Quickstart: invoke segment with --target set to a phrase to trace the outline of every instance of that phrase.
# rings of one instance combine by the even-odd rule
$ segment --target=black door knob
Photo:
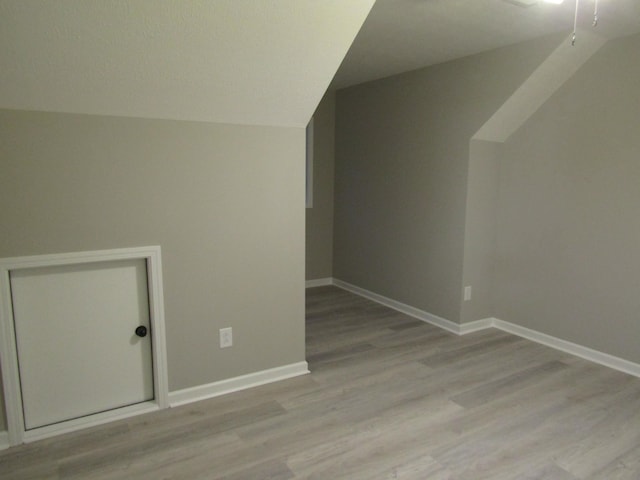
[[[145,337],[147,334],[147,327],[143,326],[138,326],[135,330],[135,334],[139,337]]]

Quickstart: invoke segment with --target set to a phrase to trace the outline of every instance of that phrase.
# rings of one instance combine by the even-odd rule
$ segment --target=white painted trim
[[[332,279],[333,278],[329,277],[327,278],[323,278],[308,280],[306,280],[306,285],[305,283],[306,288],[311,288],[323,286],[329,286],[334,284]]]
[[[0,431],[0,451],[9,448],[10,444],[9,443],[9,436],[7,431]]]
[[[133,405],[121,408],[99,413],[35,429],[24,432],[23,441],[27,443],[95,426],[159,410],[160,408],[157,402],[153,401]]]
[[[640,364],[636,363],[608,354],[565,340],[537,331],[508,322],[494,318],[490,319],[494,327],[498,329],[527,339],[593,362],[640,378]]]
[[[460,335],[463,335],[479,331],[493,327],[492,319],[481,319],[476,321],[468,322],[459,325]]]
[[[154,385],[154,398],[160,409],[169,407],[168,398],[168,373],[165,320],[164,313],[164,299],[162,269],[161,250],[159,246],[153,247],[147,258],[147,271],[150,317],[151,327]]]
[[[2,370],[5,409],[9,444],[13,446],[22,443],[24,428],[21,391],[19,380],[19,374],[13,317],[13,310],[11,298],[9,267],[4,269],[0,259],[0,327],[2,335],[0,337],[0,366]]]
[[[154,393],[153,409],[168,407],[168,389],[162,279],[161,250],[159,246],[141,247],[17,257],[0,259],[0,339],[0,363],[2,370],[9,445],[16,445],[33,438],[41,438],[40,435],[50,436],[49,431],[63,432],[67,426],[74,430],[110,421],[114,416],[101,413],[26,432],[25,427],[22,405],[10,286],[10,271],[21,269],[134,259],[142,259],[146,260],[148,282],[153,363]],[[135,406],[131,406],[132,411],[141,410]],[[112,411],[117,414],[121,409]]]
[[[294,377],[309,373],[307,361],[296,363],[244,375],[212,383],[175,391],[169,393],[169,402],[171,407],[174,407],[215,397],[234,392]]]
[[[579,357],[610,368],[635,376],[640,378],[640,364],[636,363],[555,337],[508,322],[491,317],[462,324],[458,324],[402,303],[377,294],[334,278],[333,285],[413,317],[444,329],[458,335],[463,335],[489,328],[495,328]]]
[[[333,285],[393,309],[400,312],[436,326],[455,334],[460,335],[467,332],[463,332],[461,325],[400,302],[391,299],[340,280],[334,278]]]

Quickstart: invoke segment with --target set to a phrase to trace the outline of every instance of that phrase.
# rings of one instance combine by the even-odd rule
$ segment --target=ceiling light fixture
[[[563,0],[503,0],[506,2],[523,7],[530,7],[537,4],[544,3],[559,5],[565,1]],[[575,8],[573,30],[571,40],[571,45],[574,46],[576,41],[576,36],[578,20],[579,4],[579,0],[575,0]],[[594,13],[592,25],[593,27],[597,26],[599,21],[598,10],[598,0],[594,0]]]
[[[577,24],[579,5],[579,0],[576,0],[575,8],[574,23],[574,27],[572,35],[571,45],[574,46],[575,44],[576,38]]]
[[[579,0],[576,0],[575,5],[574,24],[572,36],[571,45],[575,46],[578,17],[579,5]],[[598,0],[593,0],[595,1],[594,12],[594,16],[592,26],[595,27],[598,25]],[[557,5],[562,4],[564,0],[543,0],[544,3],[557,4]]]
[[[504,0],[505,2],[522,7],[530,7],[538,4],[540,2],[537,0]]]

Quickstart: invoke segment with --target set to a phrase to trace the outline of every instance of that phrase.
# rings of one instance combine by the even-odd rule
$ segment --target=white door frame
[[[159,246],[142,247],[8,258],[0,259],[0,360],[2,372],[9,442],[11,446],[143,413],[168,407],[168,389],[162,277],[161,251]],[[23,414],[10,281],[10,271],[39,267],[55,266],[114,261],[128,259],[142,259],[146,261],[148,284],[154,388],[154,399],[148,402],[116,409],[63,422],[57,424],[26,431]]]

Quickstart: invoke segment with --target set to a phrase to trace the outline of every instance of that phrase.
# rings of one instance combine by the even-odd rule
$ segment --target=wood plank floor
[[[494,329],[459,337],[333,287],[324,287],[307,290],[307,357],[313,374],[13,448],[0,453],[0,479],[26,479],[456,479],[558,479],[640,479],[640,379],[556,351]]]

